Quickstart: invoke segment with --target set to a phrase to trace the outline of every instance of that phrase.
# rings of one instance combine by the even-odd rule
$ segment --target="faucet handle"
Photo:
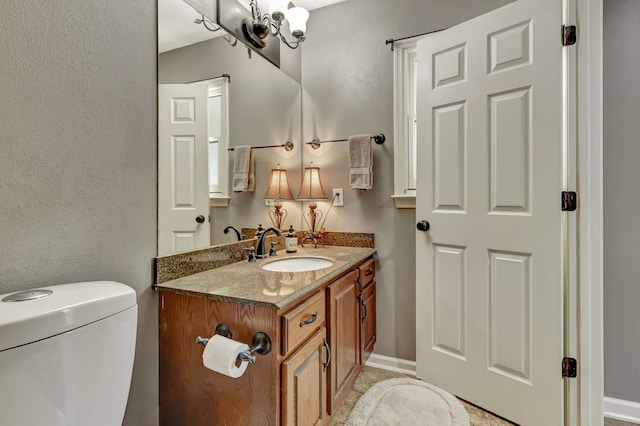
[[[247,252],[248,254],[248,262],[254,262],[256,261],[255,252],[255,248],[253,247],[247,247],[242,249],[243,252]]]
[[[270,253],[269,251],[269,256],[277,256],[275,246],[279,244],[279,242],[275,241],[277,242],[271,242]]]

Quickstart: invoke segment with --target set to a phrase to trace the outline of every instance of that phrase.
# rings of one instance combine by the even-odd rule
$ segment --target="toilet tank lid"
[[[0,302],[0,351],[41,340],[91,323],[111,316],[131,308],[136,305],[136,293],[132,288],[121,283],[110,281],[93,281],[58,285],[29,290],[39,296],[51,292],[46,296],[24,301]],[[0,300],[4,299],[21,292],[0,295]],[[46,290],[41,293],[34,290]]]

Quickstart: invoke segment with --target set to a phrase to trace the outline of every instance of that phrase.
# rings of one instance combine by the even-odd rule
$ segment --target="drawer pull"
[[[369,269],[365,272],[365,276],[368,276],[373,274],[373,272],[374,274],[373,269]]]
[[[310,318],[301,322],[300,323],[300,327],[304,327],[304,326],[312,323],[316,321],[318,314],[318,313],[316,310],[311,316]]]

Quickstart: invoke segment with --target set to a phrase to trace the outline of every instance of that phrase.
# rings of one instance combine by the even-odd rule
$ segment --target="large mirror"
[[[302,93],[299,50],[282,49],[281,68],[277,68],[258,55],[250,55],[246,47],[239,43],[233,47],[224,37],[207,38],[218,35],[193,22],[201,16],[181,0],[159,0],[159,58],[158,65],[159,99],[163,96],[163,85],[170,85],[178,90],[172,101],[166,103],[167,113],[163,115],[162,99],[159,100],[159,176],[166,170],[184,173],[182,177],[159,178],[159,209],[166,208],[162,200],[169,200],[174,209],[187,214],[187,226],[203,221],[202,229],[210,228],[206,236],[197,240],[187,231],[182,232],[179,224],[163,249],[159,246],[158,255],[165,255],[173,252],[236,241],[235,232],[222,233],[227,226],[244,227],[270,226],[269,209],[264,200],[270,170],[279,166],[287,171],[292,193],[296,195],[300,185],[303,145],[301,138]],[[196,187],[204,185],[211,188],[209,172],[202,173],[181,165],[204,156],[212,167],[219,161],[228,186],[227,191],[203,207],[193,208],[191,196]],[[232,186],[236,151],[226,151],[242,145],[260,146],[284,144],[291,140],[295,146],[290,152],[281,147],[253,149],[255,184],[254,192],[234,192]],[[190,131],[183,126],[171,127],[174,123],[207,116],[208,143],[203,152],[188,136]],[[282,201],[289,214],[282,226],[299,228],[302,224],[300,201]],[[203,113],[192,105],[190,95],[181,96],[183,89],[194,89],[197,85],[203,87],[209,109]],[[228,132],[213,130],[212,117],[218,115],[221,106],[227,105]],[[222,92],[213,89],[222,81],[226,89]],[[163,218],[166,212],[159,211],[160,227],[164,226]],[[195,39],[184,36],[184,32],[196,33]],[[227,97],[220,102],[210,99],[217,96]],[[212,154],[211,149],[216,146],[224,148]],[[181,188],[188,196],[176,195]]]

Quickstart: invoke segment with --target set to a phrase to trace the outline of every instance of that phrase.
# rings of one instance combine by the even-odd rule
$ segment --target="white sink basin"
[[[282,272],[300,272],[311,271],[326,268],[333,265],[333,261],[325,258],[317,257],[302,256],[298,257],[292,257],[275,260],[262,265],[262,269],[269,271]]]

